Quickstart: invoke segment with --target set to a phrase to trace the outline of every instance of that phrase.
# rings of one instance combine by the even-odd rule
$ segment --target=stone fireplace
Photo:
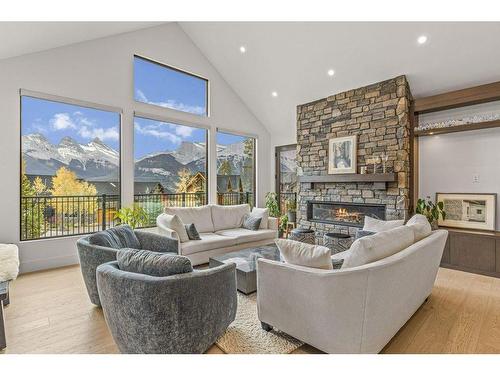
[[[379,204],[357,203],[347,203],[324,201],[317,201],[307,200],[307,221],[311,222],[322,223],[352,227],[362,227],[364,222],[364,217],[368,216],[382,220],[385,220],[385,205]]]
[[[314,229],[319,244],[325,232],[337,232],[354,234],[358,228],[363,226],[364,216],[368,215],[388,220],[406,218],[409,202],[410,158],[410,123],[409,119],[411,96],[405,75],[338,94],[297,106],[297,163],[303,174],[298,190],[298,225],[302,227]],[[361,167],[366,166],[370,175],[373,171],[373,165],[368,162],[374,156],[388,155],[387,173],[395,177],[382,183],[362,178],[328,179],[328,139],[357,135],[357,175]],[[379,164],[377,173],[382,174],[382,166]],[[314,183],[303,181],[317,178]]]

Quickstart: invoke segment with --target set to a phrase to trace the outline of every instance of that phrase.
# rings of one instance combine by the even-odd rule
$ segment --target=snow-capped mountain
[[[22,143],[23,155],[26,162],[26,173],[37,175],[53,175],[60,167],[65,166],[75,172],[79,178],[87,178],[107,176],[118,176],[119,162],[119,152],[104,144],[98,137],[88,144],[81,144],[69,137],[62,138],[58,145],[54,145],[41,134],[36,133],[22,136]]]
[[[86,144],[79,143],[70,137],[65,137],[57,144],[53,144],[41,134],[36,133],[22,136],[22,145],[23,155],[26,165],[26,173],[32,175],[54,175],[59,168],[65,167],[73,171],[80,178],[92,181],[116,181],[119,177],[119,153],[97,138]],[[179,171],[186,168],[193,174],[200,172],[204,173],[206,168],[206,144],[199,143],[182,142],[176,150],[169,150],[148,155],[136,160],[134,173],[136,181],[161,183],[167,191],[175,192]],[[218,147],[217,168],[224,161],[228,161],[231,167],[231,174],[241,174],[245,164],[244,146],[242,142]]]

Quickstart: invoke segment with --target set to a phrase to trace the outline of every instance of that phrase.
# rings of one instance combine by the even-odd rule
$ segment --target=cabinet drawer
[[[472,235],[450,232],[450,263],[453,265],[470,269],[482,271],[495,272],[497,267],[496,256],[496,239],[477,235]]]

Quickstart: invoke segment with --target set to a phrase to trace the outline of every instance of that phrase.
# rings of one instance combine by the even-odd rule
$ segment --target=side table
[[[351,236],[347,234],[339,233],[325,233],[323,237],[323,245],[327,247],[331,250],[332,255],[349,249],[353,241]]]

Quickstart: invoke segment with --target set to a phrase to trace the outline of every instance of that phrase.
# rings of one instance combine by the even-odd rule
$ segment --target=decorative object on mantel
[[[377,164],[380,163],[380,157],[378,156],[373,156],[371,160],[371,161],[373,164],[373,172],[371,173],[376,174],[377,172]]]
[[[382,155],[381,153],[381,158],[383,166],[383,172],[384,174],[387,173],[387,162],[389,158],[389,155],[384,153]]]
[[[432,202],[429,196],[425,198],[428,200],[422,199],[418,199],[416,206],[416,213],[420,214],[425,216],[431,225],[432,229],[434,230],[438,229],[438,224],[440,217],[445,221],[446,216],[446,212],[443,206],[443,202],[441,202],[437,199],[437,203]]]
[[[367,167],[365,166],[361,166],[360,169],[360,174],[366,174],[367,172]]]
[[[314,230],[310,229],[300,228],[296,228],[291,231],[290,239],[296,241],[312,244],[314,245],[315,243],[315,234]]]
[[[446,213],[445,216],[438,220],[440,226],[459,228],[495,231],[496,209],[496,193],[477,194],[473,193],[436,193],[436,200],[443,208]]]
[[[436,129],[447,128],[456,126],[476,124],[479,123],[500,120],[500,113],[496,114],[490,114],[476,115],[468,117],[464,117],[460,119],[451,119],[442,121],[420,124],[414,129],[417,131],[423,131],[432,129]]]
[[[328,174],[355,174],[357,169],[357,136],[351,136],[329,139],[328,160]]]

